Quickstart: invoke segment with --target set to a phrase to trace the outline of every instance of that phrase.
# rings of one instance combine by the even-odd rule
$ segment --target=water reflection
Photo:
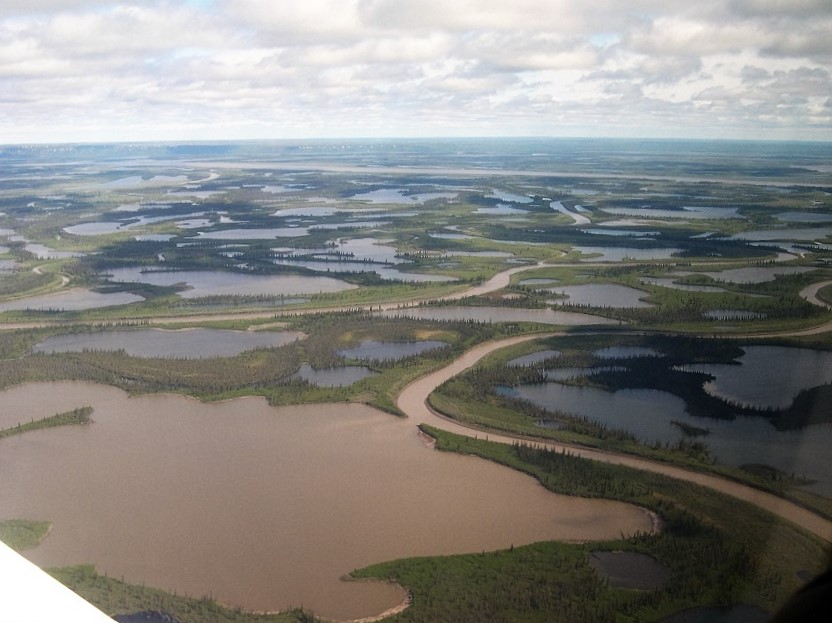
[[[738,417],[732,420],[698,418],[688,414],[684,400],[667,392],[649,389],[625,389],[609,391],[593,387],[566,385],[557,381],[522,385],[515,388],[499,387],[499,393],[524,399],[553,412],[567,413],[586,417],[614,429],[626,430],[645,443],[674,443],[682,437],[682,433],[671,421],[677,421],[691,426],[708,429],[710,433],[699,440],[705,443],[714,457],[721,463],[734,466],[752,463],[771,465],[785,472],[807,477],[818,482],[808,488],[818,493],[832,497],[832,476],[828,469],[828,448],[832,446],[832,424],[815,425],[802,430],[777,431],[771,423],[760,417]],[[571,370],[571,377],[576,379],[575,370]]]

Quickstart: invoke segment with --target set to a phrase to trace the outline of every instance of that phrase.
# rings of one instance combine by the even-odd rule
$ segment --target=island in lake
[[[0,146],[0,537],[118,621],[141,615],[179,621],[390,621],[608,620],[704,621],[718,614],[728,620],[763,621],[826,565],[832,526],[832,182],[829,144],[542,139],[412,141],[376,144],[320,141],[171,144],[120,145]]]

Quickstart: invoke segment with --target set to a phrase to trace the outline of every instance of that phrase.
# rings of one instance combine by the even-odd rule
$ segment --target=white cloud
[[[550,134],[581,127],[618,135],[639,132],[718,135],[726,131],[754,136],[754,123],[778,128],[781,135],[807,136],[832,138],[832,112],[828,106],[832,65],[832,5],[826,0],[598,0],[591,3],[572,0],[171,0],[65,1],[7,0],[0,8],[0,141],[23,140],[49,129],[56,136],[154,136],[154,126],[167,137],[190,136],[234,138],[231,132],[257,136],[349,134],[489,134],[535,132]]]

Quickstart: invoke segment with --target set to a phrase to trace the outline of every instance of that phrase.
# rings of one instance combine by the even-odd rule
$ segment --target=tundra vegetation
[[[0,161],[10,166],[0,184],[0,389],[32,381],[82,380],[113,385],[134,393],[179,392],[210,401],[259,394],[275,404],[361,400],[397,416],[396,397],[410,381],[441,367],[478,343],[506,336],[559,331],[556,335],[502,350],[442,386],[430,398],[432,408],[477,428],[634,454],[743,481],[832,517],[832,501],[805,490],[803,478],[764,465],[730,467],[715,460],[708,448],[709,422],[740,415],[764,419],[782,431],[830,423],[829,384],[804,389],[787,408],[732,404],[704,390],[709,375],[684,366],[736,362],[743,346],[764,344],[832,350],[830,301],[832,214],[829,176],[817,168],[830,158],[822,148],[779,147],[756,157],[714,157],[696,143],[689,148],[567,141],[562,144],[506,144],[495,154],[487,143],[436,145],[417,141],[392,157],[397,168],[372,170],[385,159],[372,147],[352,145],[344,157],[320,144],[303,146],[320,166],[298,165],[299,152],[288,145],[208,146],[179,151],[172,146],[143,146],[143,161],[127,146],[76,146],[62,154],[48,148],[0,148]],[[823,569],[827,544],[755,508],[693,485],[523,446],[505,446],[429,429],[440,450],[474,454],[533,475],[554,492],[635,502],[657,514],[662,530],[601,544],[542,543],[503,551],[382,563],[352,574],[394,580],[409,589],[413,604],[393,620],[414,621],[656,620],[692,606],[750,603],[772,612],[807,577]],[[603,389],[655,389],[678,396],[703,424],[677,423],[679,443],[651,443],[588,418],[541,408],[499,390],[544,380],[548,372],[570,368],[594,370],[563,383]],[[247,351],[233,357],[187,358],[136,357],[117,350],[35,354],[34,345],[50,336],[117,328],[210,328],[302,331],[306,338],[283,346]],[[312,621],[306,611],[261,616],[221,605],[209,597],[183,597],[97,575],[91,565],[53,570],[54,575],[111,614],[160,609],[186,621]],[[552,309],[593,314],[616,323],[593,329],[528,323],[448,322],[378,317],[381,306],[441,305],[508,269],[518,269],[506,287],[453,301],[462,306]],[[611,588],[588,564],[594,550],[644,552],[670,570],[670,580],[652,591]],[[247,291],[217,288],[204,292],[185,278],[195,272],[210,278],[331,277],[349,287],[336,292]],[[338,352],[366,341],[427,341],[444,340],[449,347],[395,360],[349,360]],[[637,288],[646,307],[578,303],[559,294],[559,287],[607,285]],[[346,387],[319,387],[295,376],[304,363],[318,370],[361,364],[376,373]],[[49,524],[8,517],[0,523],[2,539],[20,549],[37,545]],[[91,414],[83,408],[1,431],[2,437],[36,428],[86,422]],[[135,281],[114,281],[111,272],[123,268],[181,273],[184,280],[158,286],[142,272]],[[615,345],[653,349],[663,356],[610,360],[593,353]],[[549,348],[561,354],[526,366],[506,365],[518,356]],[[823,306],[805,294],[814,285]],[[753,269],[755,276],[737,276],[736,269]],[[407,168],[431,165],[430,174]],[[163,175],[170,183],[146,183]]]

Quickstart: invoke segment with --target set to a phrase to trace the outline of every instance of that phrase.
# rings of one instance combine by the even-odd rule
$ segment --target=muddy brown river
[[[360,404],[332,404],[274,408],[258,397],[211,404],[175,395],[128,396],[117,388],[78,382],[28,384],[0,392],[0,428],[85,405],[94,407],[93,424],[36,431],[0,440],[0,517],[51,520],[54,528],[46,540],[26,556],[43,567],[95,562],[100,572],[119,578],[261,611],[273,611],[301,605],[325,617],[348,619],[377,614],[402,602],[403,590],[388,584],[345,582],[340,577],[358,567],[399,557],[493,550],[543,540],[594,540],[651,529],[651,519],[642,509],[616,502],[565,497],[549,493],[532,478],[481,459],[433,451],[418,434],[413,420],[400,419]]]

